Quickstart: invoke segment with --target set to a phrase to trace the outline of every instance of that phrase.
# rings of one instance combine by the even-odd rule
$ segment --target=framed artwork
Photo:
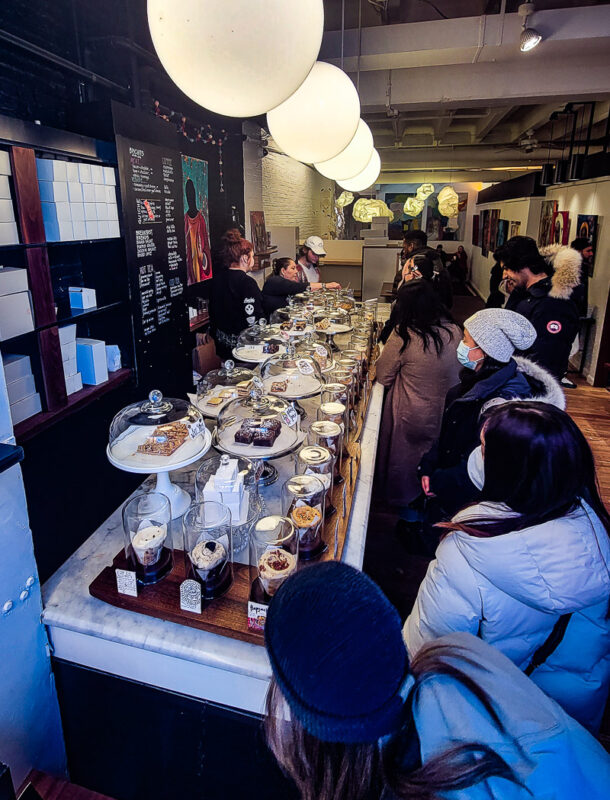
[[[250,214],[251,234],[252,242],[254,246],[254,253],[259,254],[268,250],[264,211],[251,211]]]
[[[499,209],[491,209],[490,212],[489,240],[488,250],[492,253],[496,249],[497,243],[496,245],[497,240],[498,226],[500,211]]]
[[[409,216],[404,213],[404,204],[408,198],[415,196],[411,193],[386,193],[385,197],[385,201],[390,209],[394,214],[393,220],[390,220],[388,227],[388,237],[392,240],[401,240],[405,233],[409,231],[421,229],[423,209],[418,216],[414,217]]]
[[[489,251],[489,236],[490,214],[489,210],[485,210],[480,213],[481,247],[483,256],[487,258]]]
[[[565,211],[555,211],[552,219],[551,240],[551,244],[555,244],[568,245],[570,240],[570,223],[569,212]]]
[[[541,202],[541,210],[538,239],[538,245],[541,247],[552,243],[552,233],[553,217],[557,210],[557,200],[550,200]]]
[[[212,265],[209,236],[208,181],[208,162],[182,154],[183,207],[184,211],[184,230],[186,250],[187,276],[187,284],[191,285],[212,278]]]
[[[593,250],[593,256],[588,266],[589,274],[591,277],[593,273],[599,225],[599,219],[597,215],[585,215],[579,214],[577,218],[576,237],[586,238],[590,240]]]
[[[499,219],[498,222],[496,242],[496,247],[499,247],[505,244],[508,239],[509,221],[507,220]]]
[[[509,238],[520,235],[520,221],[511,221],[510,224],[510,229]]]
[[[480,246],[479,233],[479,214],[473,215],[472,228],[472,246]]]

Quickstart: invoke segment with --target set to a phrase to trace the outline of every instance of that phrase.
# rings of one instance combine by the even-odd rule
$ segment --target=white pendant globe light
[[[369,126],[360,118],[354,137],[343,151],[333,158],[327,161],[314,163],[315,168],[324,176],[333,180],[349,179],[360,173],[367,165],[373,150],[373,137]]]
[[[358,192],[363,191],[376,182],[381,170],[381,164],[380,157],[376,149],[374,149],[367,165],[363,171],[353,178],[343,181],[336,181],[341,188],[354,192]]]
[[[289,156],[304,163],[317,163],[333,158],[344,150],[353,138],[358,126],[360,111],[359,99],[355,86],[345,73],[333,65],[317,61],[304,82],[288,99],[267,113],[267,120],[270,132],[278,147]]]
[[[159,59],[173,81],[192,100],[216,113],[236,117],[248,117],[264,113],[280,104],[303,83],[315,62],[321,45],[324,17],[322,0],[236,0],[147,0],[147,10],[150,33]]]

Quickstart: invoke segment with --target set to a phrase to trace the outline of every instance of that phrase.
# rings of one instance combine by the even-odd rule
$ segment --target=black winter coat
[[[280,275],[271,275],[266,280],[263,286],[262,293],[262,301],[265,312],[268,318],[276,310],[286,305],[288,296],[304,292],[308,289],[309,283],[289,280]]]

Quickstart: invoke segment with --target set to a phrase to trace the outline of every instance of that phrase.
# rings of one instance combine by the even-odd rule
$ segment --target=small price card
[[[187,579],[180,584],[180,608],[182,610],[198,614],[201,614],[201,585],[196,581],[192,579]]]
[[[250,600],[248,602],[248,629],[259,632],[263,632],[265,624],[268,608],[267,604],[257,603]]]
[[[134,597],[138,597],[136,574],[134,571],[119,569],[115,569],[115,570],[118,593]]]

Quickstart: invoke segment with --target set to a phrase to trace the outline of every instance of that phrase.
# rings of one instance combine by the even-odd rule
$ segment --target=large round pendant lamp
[[[355,86],[346,74],[336,66],[322,62],[316,62],[303,84],[285,101],[267,113],[267,120],[270,132],[279,148],[290,157],[305,163],[321,162],[333,158],[344,150],[355,135],[360,115],[360,104]]]
[[[367,165],[373,150],[373,137],[369,127],[361,118],[354,137],[343,151],[333,158],[327,161],[314,163],[315,168],[324,176],[333,180],[340,180],[352,178],[361,172]]]
[[[248,117],[264,113],[280,104],[304,82],[316,60],[322,40],[324,16],[322,0],[236,0],[147,0],[148,22],[154,46],[161,62],[171,78],[186,95],[199,104],[219,114],[236,117]]]
[[[380,157],[376,149],[374,149],[367,165],[363,171],[353,178],[346,180],[337,182],[341,188],[354,192],[362,192],[376,182],[381,170],[381,166]]]

